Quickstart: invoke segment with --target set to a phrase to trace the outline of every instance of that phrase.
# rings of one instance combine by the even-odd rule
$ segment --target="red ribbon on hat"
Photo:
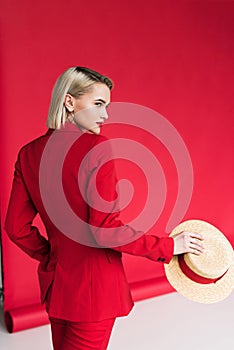
[[[179,265],[183,273],[190,279],[195,282],[202,284],[209,284],[214,283],[221,279],[227,272],[228,270],[221,276],[213,279],[204,277],[197,274],[192,270],[190,268],[186,263],[184,259],[184,255],[182,254],[183,255],[179,255],[178,258]]]

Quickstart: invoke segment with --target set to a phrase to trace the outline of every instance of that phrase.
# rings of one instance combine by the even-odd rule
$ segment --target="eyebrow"
[[[96,101],[100,101],[105,104],[106,104],[106,101],[100,98],[94,100]],[[109,104],[111,103],[107,104],[107,107]]]

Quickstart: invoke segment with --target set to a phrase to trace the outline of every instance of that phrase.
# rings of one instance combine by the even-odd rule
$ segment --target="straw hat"
[[[202,234],[204,238],[203,244],[205,248],[205,252],[198,256],[194,254],[189,253],[173,256],[173,257],[169,264],[164,265],[167,278],[170,284],[182,295],[191,300],[201,303],[214,303],[225,299],[231,292],[234,287],[234,254],[232,246],[223,234],[214,226],[204,221],[198,220],[189,220],[180,224],[174,229],[170,235],[172,237],[183,231],[194,232]]]

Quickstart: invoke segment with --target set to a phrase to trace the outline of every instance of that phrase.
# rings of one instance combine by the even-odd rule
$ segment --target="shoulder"
[[[93,151],[94,150],[100,150],[98,151],[94,151],[103,154],[105,154],[110,153],[112,149],[111,144],[111,140],[109,139],[104,135],[90,135],[89,133]],[[92,137],[92,141],[91,139]]]
[[[110,140],[104,135],[100,135],[100,134],[98,135],[89,133],[85,133],[84,137],[86,137],[89,142],[94,145],[97,144]]]
[[[26,153],[34,149],[34,150],[38,148],[39,149],[44,146],[50,134],[49,135],[48,130],[46,133],[39,136],[28,142],[22,146],[21,147],[19,150],[18,155],[19,158],[25,154]]]

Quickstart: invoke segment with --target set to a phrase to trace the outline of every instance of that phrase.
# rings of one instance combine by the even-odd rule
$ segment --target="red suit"
[[[168,237],[162,238],[152,235],[144,235],[132,242],[115,248],[100,248],[83,245],[69,238],[60,231],[51,220],[45,209],[40,195],[39,178],[39,170],[40,162],[44,148],[51,134],[58,131],[49,128],[46,134],[34,140],[21,148],[16,163],[12,190],[5,225],[6,230],[10,238],[29,255],[40,262],[38,271],[41,291],[41,299],[44,303],[49,291],[50,301],[47,297],[48,315],[52,317],[78,322],[92,322],[127,315],[133,307],[133,303],[121,260],[122,252],[146,257],[155,261],[169,262],[173,254],[173,239]],[[127,226],[121,226],[117,212],[107,214],[91,208],[82,197],[77,185],[77,170],[80,163],[89,150],[97,144],[106,140],[103,136],[85,133],[74,144],[64,164],[63,177],[64,191],[71,207],[75,213],[87,222],[97,227],[113,227],[127,234],[134,234],[138,232]],[[96,178],[95,170],[100,159],[91,156],[85,165],[80,178],[80,183],[86,190],[87,196],[92,199],[92,190],[93,182]],[[115,197],[116,180],[114,170],[110,163],[98,184],[106,198],[110,199]],[[32,224],[33,220],[38,212],[45,226],[48,237],[47,241]],[[72,132],[80,132],[72,123],[67,123],[59,132],[64,139]],[[95,240],[103,246],[103,242],[99,242],[98,230],[94,235]],[[84,227],[77,227],[77,231],[82,230]]]

